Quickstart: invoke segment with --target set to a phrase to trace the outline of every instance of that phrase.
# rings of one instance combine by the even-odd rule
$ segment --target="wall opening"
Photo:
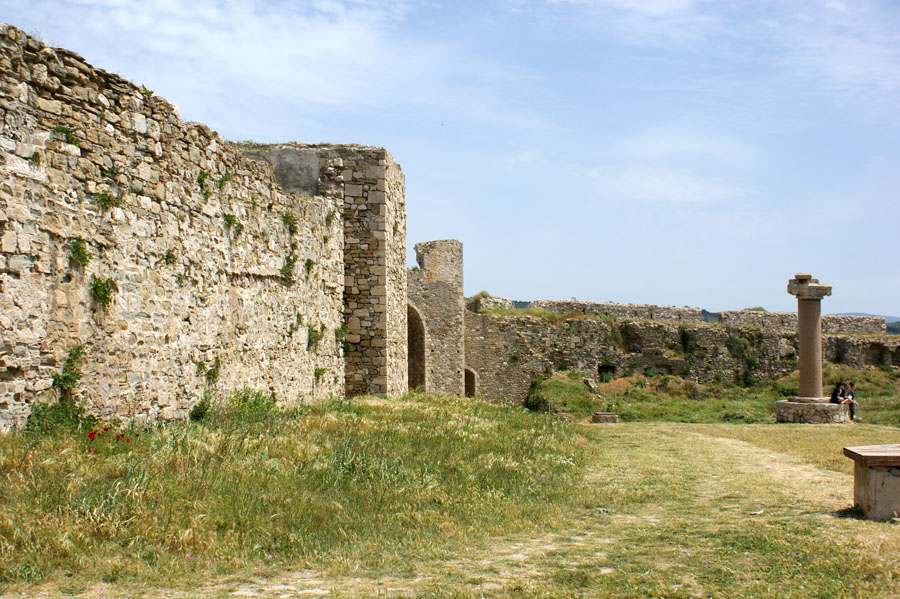
[[[598,366],[598,375],[600,382],[608,382],[612,380],[615,376],[616,369],[614,365],[601,363]]]
[[[410,390],[425,388],[425,333],[424,324],[417,310],[408,304],[408,382]]]
[[[466,367],[464,375],[465,375],[465,397],[474,398],[476,394],[476,376],[474,372]]]

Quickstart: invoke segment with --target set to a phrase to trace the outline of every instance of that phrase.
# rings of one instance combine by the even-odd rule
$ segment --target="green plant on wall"
[[[173,265],[177,262],[177,258],[176,254],[172,249],[168,249],[165,254],[165,264],[169,266]]]
[[[316,367],[314,370],[314,375],[316,384],[318,384],[322,375],[329,371],[327,370],[329,369],[322,367]]]
[[[58,389],[61,402],[70,402],[72,397],[73,391],[82,377],[81,369],[82,361],[85,352],[83,344],[76,346],[69,350],[67,357],[60,373],[55,372],[51,373],[54,388]]]
[[[286,212],[282,215],[282,220],[283,224],[287,227],[290,235],[292,236],[297,233],[297,228],[296,219],[292,213]]]
[[[67,127],[63,126],[54,126],[51,130],[62,135],[67,143],[75,146],[81,148],[75,136],[73,131]]]
[[[103,177],[110,179],[115,179],[121,174],[121,170],[118,166],[114,166],[109,168],[100,167],[100,172]]]
[[[211,386],[216,383],[220,375],[221,363],[220,359],[216,356],[213,366],[207,369],[205,373],[205,378],[207,385]]]
[[[349,343],[346,341],[345,337],[349,329],[347,323],[343,323],[340,327],[335,330],[335,338],[336,342],[343,350],[345,356],[349,351]]]
[[[104,279],[92,274],[91,281],[89,285],[92,299],[98,305],[104,309],[108,308],[113,299],[114,295],[118,290],[117,284],[113,278]]]
[[[198,184],[202,189],[206,180],[207,180],[210,174],[209,172],[203,169],[200,169],[197,179]]]
[[[233,174],[227,172],[217,180],[216,184],[219,190],[222,190],[227,183],[233,178]]]
[[[69,248],[73,259],[83,267],[87,267],[92,257],[92,256],[87,250],[86,244],[82,238],[79,237],[70,243]]]
[[[102,210],[107,210],[112,207],[116,207],[122,205],[123,199],[121,195],[114,195],[104,189],[103,191],[96,193],[93,197]]]
[[[234,214],[225,214],[223,218],[226,231],[232,229],[230,228],[236,224],[236,218]]]
[[[309,275],[316,263],[316,262],[309,258],[305,261],[304,266],[307,276]]]
[[[324,325],[317,329],[311,325],[307,326],[308,331],[307,350],[313,352],[317,351],[318,347],[323,335]]]
[[[283,265],[279,272],[283,282],[289,284],[293,282],[293,271],[298,257],[292,252],[285,257]]]
[[[325,220],[325,228],[330,227],[333,221],[335,216],[334,212],[330,212],[326,215]]]

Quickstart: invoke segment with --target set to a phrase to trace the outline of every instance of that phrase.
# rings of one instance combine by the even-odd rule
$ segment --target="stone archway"
[[[476,397],[477,385],[477,377],[476,373],[468,368],[466,368],[464,372],[465,381],[464,390],[465,397],[472,398]]]
[[[408,384],[410,390],[422,388],[424,390],[426,385],[425,344],[425,330],[423,321],[417,310],[412,305],[408,305]]]

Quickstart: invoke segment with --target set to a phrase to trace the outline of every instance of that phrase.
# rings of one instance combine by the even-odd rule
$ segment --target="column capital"
[[[821,300],[824,296],[830,296],[832,292],[832,285],[819,283],[818,279],[812,277],[811,273],[797,273],[793,279],[789,280],[787,288],[788,293],[795,296],[799,299]]]

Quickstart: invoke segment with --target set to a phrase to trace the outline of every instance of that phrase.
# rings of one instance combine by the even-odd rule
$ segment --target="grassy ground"
[[[677,376],[631,376],[598,384],[599,399],[587,391],[581,374],[576,372],[560,372],[552,375],[532,390],[532,396],[537,398],[552,411],[574,419],[587,418],[593,410],[615,411],[623,421],[648,421],[762,423],[774,422],[775,401],[797,394],[798,374],[794,373],[778,380],[760,383],[748,388],[735,385],[698,384]],[[875,369],[854,369],[842,366],[827,365],[823,374],[827,385],[839,380],[854,380],[858,383],[859,416],[867,423],[900,426],[900,370],[895,368]]]
[[[572,500],[571,485],[582,477],[586,456],[580,434],[552,417],[537,417],[525,411],[446,398],[411,396],[403,400],[361,399],[328,403],[300,411],[213,411],[200,423],[176,424],[149,430],[117,429],[109,425],[41,434],[21,432],[0,438],[0,584],[15,584],[48,580],[74,588],[91,582],[191,580],[241,569],[295,567],[359,567],[394,570],[408,568],[410,555],[426,559],[486,534],[532,527],[535,521],[553,522]]]
[[[398,400],[367,398],[326,403],[300,411],[214,410],[204,421],[145,430],[105,430],[102,424],[81,431],[16,434],[0,438],[0,598],[29,597],[307,597],[642,597],[877,598],[900,596],[900,526],[853,519],[851,461],[841,456],[841,446],[900,442],[898,428],[872,424],[819,426],[715,423],[712,410],[706,423],[642,422],[591,426],[525,410],[466,400],[414,395]],[[886,371],[865,383],[870,389],[897,384]],[[577,376],[556,375],[555,381],[573,392]],[[575,415],[580,399],[559,400]]]

